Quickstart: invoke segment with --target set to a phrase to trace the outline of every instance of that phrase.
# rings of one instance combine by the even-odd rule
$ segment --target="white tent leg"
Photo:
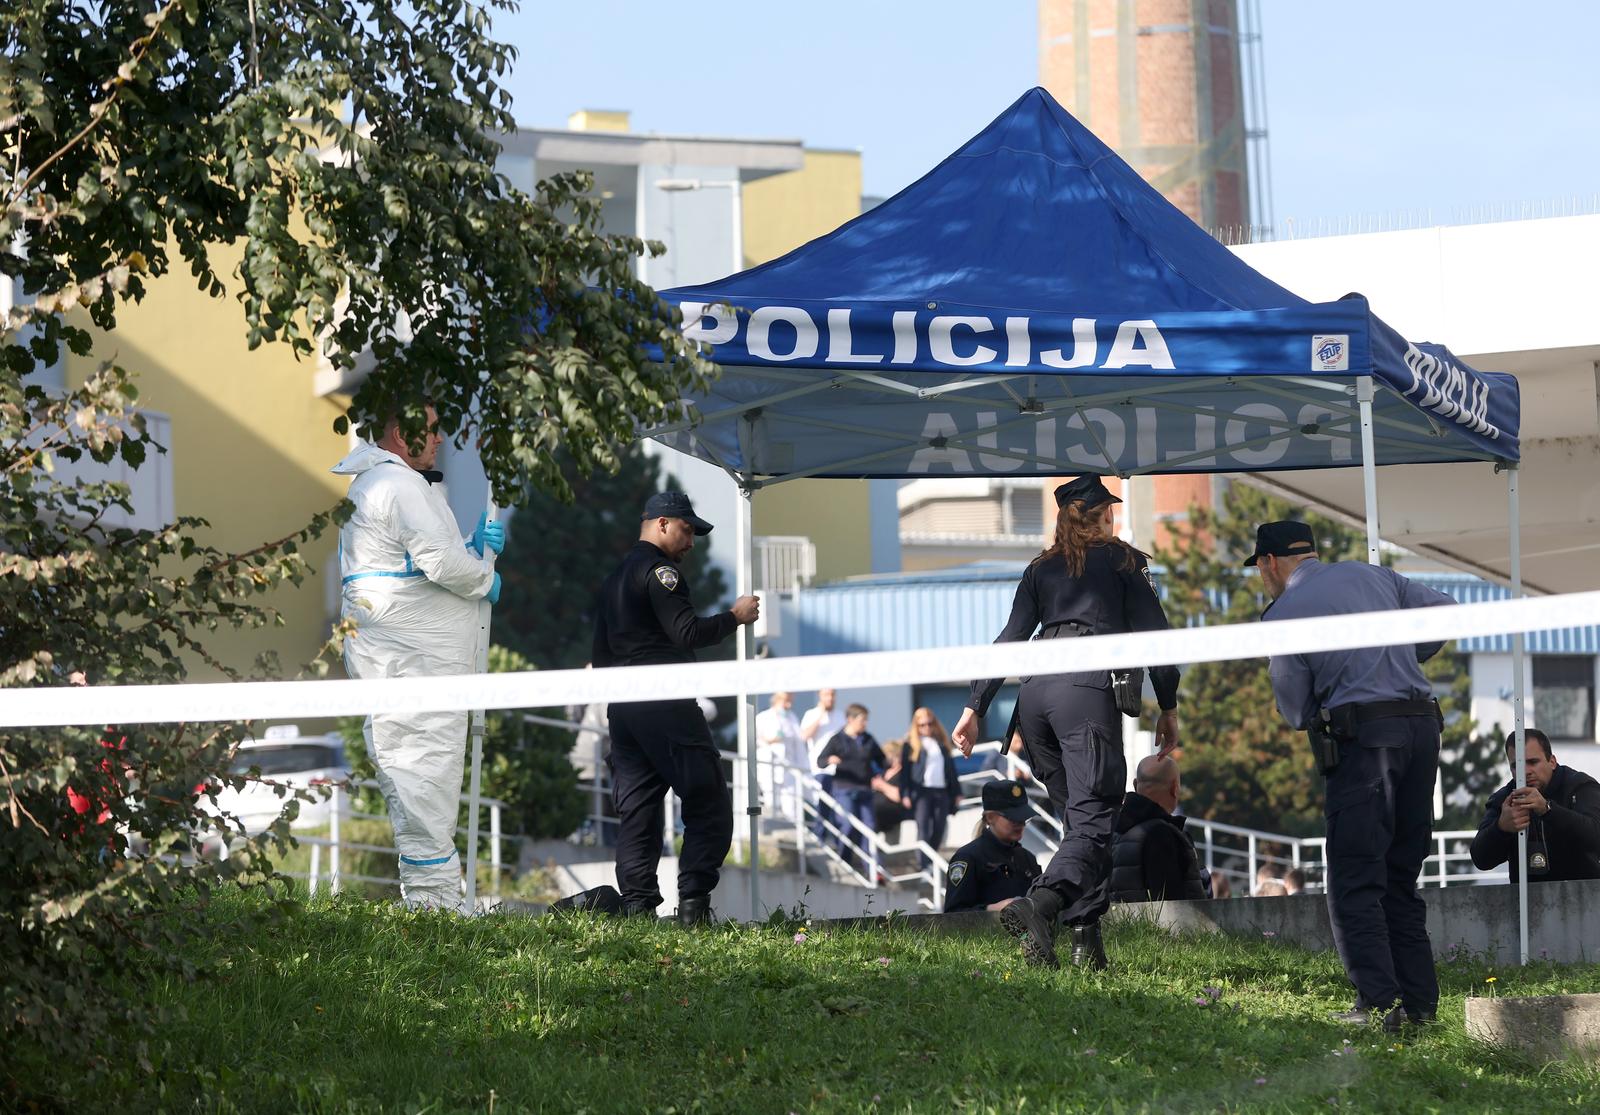
[[[467,913],[476,913],[478,844],[482,754],[485,729],[485,709],[475,709],[470,715],[469,737],[471,746],[469,788],[468,843],[465,887]],[[479,601],[478,615],[479,625],[477,637],[477,673],[486,673],[490,640],[491,605],[486,598]],[[486,517],[492,521],[498,513],[492,495],[486,502]],[[492,567],[495,557],[494,551],[486,549],[486,554]]]
[[[1137,502],[1134,489],[1138,478],[1130,475],[1121,478],[1122,517],[1123,525],[1120,534],[1121,539],[1131,546],[1139,545],[1135,517],[1138,513]],[[1122,728],[1124,757],[1129,771],[1132,772],[1145,755],[1138,747],[1141,720],[1139,716],[1126,717],[1122,717]],[[1003,749],[1009,750],[1010,741],[1003,742]],[[1153,548],[1153,538],[1144,542]]]
[[[1379,522],[1375,462],[1374,432],[1372,407],[1375,394],[1372,376],[1360,376],[1357,380],[1357,394],[1359,407],[1362,462],[1369,564],[1380,564],[1379,543]]]
[[[737,695],[737,727],[740,752],[745,759],[747,813],[749,826],[749,863],[751,906],[750,915],[752,922],[760,919],[759,879],[760,875],[760,826],[761,808],[758,774],[758,757],[753,735],[750,695],[742,689]],[[736,509],[736,595],[743,596],[753,592],[752,489],[740,484]],[[738,660],[744,663],[750,656],[751,627],[741,624],[736,631],[736,651]]]
[[[1525,728],[1525,633],[1518,631],[1512,634],[1513,680],[1513,713],[1514,737],[1517,742],[1512,763],[1516,788],[1521,789],[1525,784],[1524,752],[1526,747]],[[1515,462],[1507,466],[1509,507],[1509,545],[1512,597],[1519,600],[1524,594],[1521,571],[1519,491],[1518,486],[1519,467]],[[1516,859],[1520,866],[1518,887],[1520,964],[1527,965],[1529,958],[1529,881],[1527,867],[1527,828],[1518,833]]]

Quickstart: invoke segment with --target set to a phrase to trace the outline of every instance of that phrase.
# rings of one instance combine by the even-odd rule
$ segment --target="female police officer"
[[[950,861],[944,908],[947,913],[971,910],[1002,910],[1023,896],[1040,873],[1036,857],[1021,846],[1025,824],[1035,816],[1021,785],[1011,780],[995,779],[984,784],[982,792],[982,815],[975,838],[955,852]]]
[[[1107,966],[1098,922],[1109,903],[1110,842],[1126,780],[1119,714],[1108,671],[1024,678],[1019,697],[1019,724],[1033,773],[1051,790],[1052,804],[1060,811],[1065,832],[1063,842],[1027,896],[1002,910],[1002,924],[1022,941],[1027,962],[1055,967],[1055,936],[1058,920],[1073,926],[1073,964]],[[1009,619],[996,641],[1066,637],[1165,629],[1168,625],[1150,578],[1145,556],[1113,536],[1114,504],[1119,502],[1096,476],[1082,476],[1055,489],[1058,515],[1054,542],[1025,569]],[[1177,668],[1169,666],[1152,669],[1152,682],[1162,711],[1155,731],[1162,755],[1177,747]],[[974,680],[968,705],[952,737],[967,755],[976,741],[978,724],[1004,679]]]

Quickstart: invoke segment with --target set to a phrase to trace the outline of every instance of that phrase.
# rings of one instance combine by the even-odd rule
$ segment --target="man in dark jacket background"
[[[1527,856],[1530,881],[1600,878],[1600,783],[1585,773],[1557,763],[1547,736],[1536,728],[1524,731],[1525,788],[1516,790],[1513,779],[1491,796],[1471,848],[1472,861],[1481,871],[1508,864],[1512,883],[1520,879],[1520,865],[1517,861],[1517,833],[1528,830]],[[1515,762],[1515,732],[1504,741],[1508,762]]]
[[[1207,898],[1194,845],[1185,830],[1185,817],[1174,815],[1181,791],[1178,765],[1171,759],[1154,754],[1143,759],[1136,768],[1134,790],[1125,794],[1111,847],[1112,865],[1110,885],[1114,901],[1137,902],[1166,899],[1187,900]]]

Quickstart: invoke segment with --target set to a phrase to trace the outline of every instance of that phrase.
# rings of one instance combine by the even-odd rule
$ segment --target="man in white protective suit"
[[[391,418],[376,443],[363,443],[331,471],[354,477],[348,494],[356,509],[339,534],[343,615],[357,627],[343,647],[347,674],[358,679],[460,675],[476,668],[479,600],[497,601],[501,582],[484,550],[498,554],[504,547],[504,525],[482,518],[470,538],[462,538],[433,465],[443,438],[436,430],[437,414],[429,405],[425,438],[414,450]],[[462,711],[370,715],[363,732],[393,826],[403,901],[409,906],[464,912],[462,872],[455,841],[469,713]]]

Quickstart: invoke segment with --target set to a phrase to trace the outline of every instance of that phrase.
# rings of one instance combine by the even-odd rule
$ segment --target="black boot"
[[[596,914],[619,916],[627,912],[622,899],[615,888],[608,885],[603,885],[559,900],[549,906],[549,912],[555,914],[570,912],[588,912]]]
[[[1052,968],[1058,967],[1055,944],[1057,922],[1063,903],[1059,895],[1047,887],[1034,887],[1028,895],[1009,904],[1001,912],[1001,923],[1007,932],[1021,940],[1024,960],[1031,965]]]
[[[677,917],[680,925],[689,928],[711,924],[713,920],[709,896],[697,896],[680,899]]]
[[[1071,959],[1071,965],[1081,968],[1086,967],[1101,971],[1108,969],[1109,961],[1104,949],[1100,923],[1097,921],[1088,925],[1074,926]]]

